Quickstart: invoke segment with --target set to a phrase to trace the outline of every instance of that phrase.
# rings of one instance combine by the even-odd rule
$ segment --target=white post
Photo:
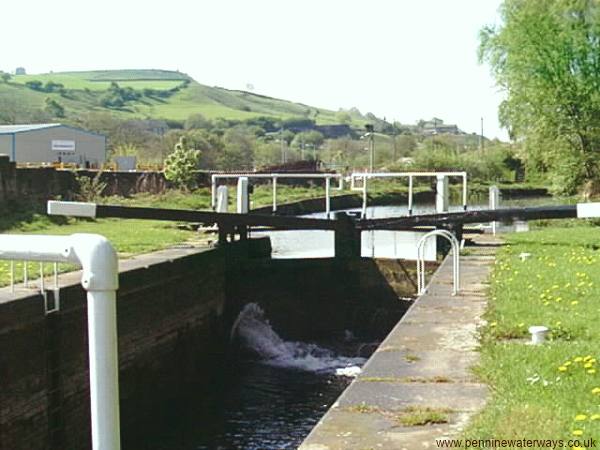
[[[500,189],[496,186],[489,186],[489,208],[493,210],[498,209],[500,202]],[[498,222],[494,221],[491,224],[491,226],[493,235],[496,235]]]
[[[444,175],[437,175],[436,178],[437,181],[436,186],[436,213],[443,213],[448,211],[449,201],[448,176]]]
[[[277,210],[277,178],[273,176],[272,181],[272,191],[273,196],[272,205],[272,210],[274,214]]]
[[[367,210],[367,175],[363,176],[363,194],[362,213],[362,218],[366,218]]]
[[[409,174],[409,185],[408,204],[408,215],[410,216],[412,215],[413,203],[413,176]]]
[[[325,206],[327,218],[331,217],[330,216],[330,179],[328,176],[325,180],[325,198],[326,196],[325,202]]]
[[[248,181],[248,177],[239,177],[237,185],[237,213],[244,214],[248,213],[249,207]]]
[[[214,175],[211,178],[211,208],[214,209],[216,205],[216,179]]]
[[[96,291],[90,290],[87,295],[90,378],[90,388],[92,415],[92,441],[94,450],[115,449],[120,449],[119,422],[119,402],[118,377],[117,344],[116,315],[116,291]]]
[[[118,287],[118,262],[116,253],[108,240],[101,236],[92,234],[75,234],[70,236],[48,236],[0,235],[0,259],[20,259],[43,262],[64,262],[80,264],[83,269],[81,283],[87,293],[88,313],[88,326],[92,443],[93,450],[120,450],[119,390],[116,309],[116,291]]]
[[[464,173],[463,178],[463,210],[466,211],[467,209],[467,175],[468,174]]]
[[[226,185],[218,186],[217,193],[217,197],[216,212],[221,213],[228,213],[228,188]]]

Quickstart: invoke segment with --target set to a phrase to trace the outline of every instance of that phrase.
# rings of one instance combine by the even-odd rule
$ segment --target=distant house
[[[15,75],[26,75],[26,71],[24,67],[17,67],[15,70]]]
[[[0,154],[9,154],[10,160],[19,163],[66,163],[75,164],[81,167],[98,168],[106,161],[106,136],[57,123],[49,124],[5,125],[0,125]]]
[[[423,134],[427,135],[438,134],[460,134],[461,132],[457,125],[453,124],[444,124],[443,120],[438,118],[432,118],[431,120],[425,121],[419,121],[418,126]]]

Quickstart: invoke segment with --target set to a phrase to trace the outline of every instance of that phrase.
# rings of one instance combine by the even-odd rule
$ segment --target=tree
[[[1,72],[0,75],[4,83],[8,83],[12,77],[9,73],[3,72]]]
[[[252,170],[254,163],[254,150],[256,139],[253,132],[246,127],[242,126],[239,126],[228,129],[223,136],[223,143],[224,147],[218,158],[219,168],[226,170]]]
[[[524,142],[528,166],[548,170],[558,191],[572,192],[585,181],[599,180],[598,154],[600,150],[600,4],[594,0],[505,0],[501,8],[502,25],[498,27],[485,27],[480,31],[479,59],[489,63],[498,84],[506,94],[506,100],[500,105],[499,116],[502,124],[507,127],[511,136]]]
[[[194,113],[189,116],[184,125],[185,130],[196,129],[210,129],[212,123],[208,120],[200,113]]]
[[[45,111],[53,117],[61,118],[65,117],[65,111],[63,106],[59,103],[53,99],[47,97],[45,101]]]
[[[196,172],[200,156],[200,151],[188,147],[188,143],[185,137],[181,137],[179,141],[175,146],[174,151],[168,155],[164,162],[164,166],[165,178],[173,183],[177,187],[185,190],[189,190],[195,186],[196,180]]]

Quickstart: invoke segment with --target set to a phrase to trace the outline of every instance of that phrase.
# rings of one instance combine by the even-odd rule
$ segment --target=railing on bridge
[[[330,201],[331,179],[338,179],[338,187],[333,189],[339,190],[343,189],[343,177],[341,174],[325,173],[270,173],[266,174],[260,173],[239,173],[235,174],[213,174],[211,177],[211,207],[215,209],[217,201],[217,191],[218,179],[236,179],[245,178],[270,179],[272,186],[272,208],[273,212],[277,212],[277,179],[325,179],[325,208],[328,218],[330,211]]]
[[[452,295],[456,295],[460,288],[460,245],[454,234],[453,234],[446,230],[438,229],[440,230],[434,230],[422,236],[417,245],[417,278],[418,282],[417,289],[419,295],[426,293],[425,274],[424,244],[428,238],[436,236],[442,236],[449,240],[452,247],[453,265],[453,288]]]
[[[377,173],[359,172],[352,173],[350,178],[351,186],[351,190],[356,191],[361,191],[363,199],[362,210],[362,217],[366,219],[368,186],[368,180],[378,178],[408,178],[408,216],[412,215],[413,203],[413,179],[420,177],[436,177],[438,180],[438,186],[445,185],[445,182],[440,182],[440,178],[449,177],[462,177],[462,204],[465,211],[467,210],[467,172],[462,172],[381,172]],[[362,179],[362,186],[357,186],[356,180]],[[438,192],[437,197],[441,195],[446,196],[445,192],[442,193]],[[439,199],[436,199],[436,204],[439,204]]]
[[[116,292],[118,288],[118,265],[117,256],[111,244],[102,236],[91,234],[75,234],[70,236],[13,235],[0,235],[0,259],[13,261],[17,260],[77,264],[83,268],[81,284],[87,291],[90,384],[92,438],[92,446],[94,450],[120,450],[120,444],[118,365],[116,313]]]

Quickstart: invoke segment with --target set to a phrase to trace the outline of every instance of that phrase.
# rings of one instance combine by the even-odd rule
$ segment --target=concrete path
[[[464,426],[471,415],[484,406],[487,394],[486,386],[476,380],[471,369],[478,361],[477,329],[486,306],[485,291],[497,241],[489,236],[480,236],[475,239],[485,247],[470,247],[469,256],[461,256],[461,292],[456,296],[451,296],[452,280],[452,258],[447,258],[433,277],[426,294],[420,296],[365,365],[362,373],[344,392],[300,446],[300,450],[335,450],[404,449],[408,450],[436,448],[436,440],[456,435]],[[438,422],[419,425],[406,425],[428,421]]]

